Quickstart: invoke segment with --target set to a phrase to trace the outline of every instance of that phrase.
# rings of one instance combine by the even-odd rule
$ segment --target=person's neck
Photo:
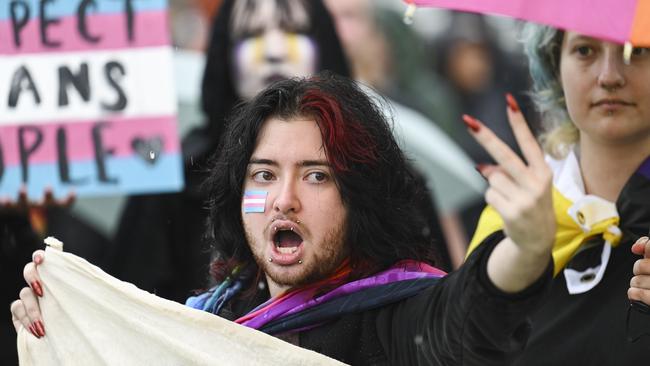
[[[581,138],[579,145],[579,154],[578,158],[586,193],[598,196],[615,203],[621,191],[626,183],[639,166],[650,154],[649,142],[612,145],[608,145],[597,143],[585,138]]]
[[[268,286],[269,288],[269,292],[272,299],[289,289],[291,287],[287,286],[279,285],[269,278],[268,274],[266,277]]]

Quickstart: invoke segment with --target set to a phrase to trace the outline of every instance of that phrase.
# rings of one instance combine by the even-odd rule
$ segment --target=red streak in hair
[[[345,119],[339,104],[333,97],[317,89],[312,89],[304,94],[302,108],[305,113],[315,118],[319,126],[328,158],[335,171],[349,171],[353,163],[372,164],[377,160],[376,144],[372,137],[359,121]]]

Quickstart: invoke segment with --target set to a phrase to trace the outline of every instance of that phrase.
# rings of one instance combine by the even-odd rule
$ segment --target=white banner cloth
[[[46,333],[45,337],[38,339],[23,327],[19,330],[17,342],[20,365],[26,366],[65,365],[289,365],[342,365],[342,363],[312,351],[306,350],[255,330],[234,323],[203,311],[192,309],[181,304],[163,299],[110,276],[84,259],[48,246],[42,265],[37,266],[45,296],[39,299]]]

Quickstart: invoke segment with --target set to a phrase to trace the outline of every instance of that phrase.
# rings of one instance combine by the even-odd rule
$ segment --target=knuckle
[[[641,292],[642,291],[636,288],[629,288],[627,291],[628,298],[631,300],[640,300],[641,296],[640,294]]]
[[[26,264],[23,269],[23,275],[26,280],[27,280],[33,276],[35,266],[33,262],[30,262]]]
[[[19,296],[21,300],[22,300],[29,296],[33,295],[32,292],[31,288],[27,287],[23,287],[19,293]]]
[[[646,304],[650,304],[650,291],[646,290],[639,290],[640,300]]]
[[[40,312],[38,308],[33,308],[26,308],[28,317],[35,320],[40,318]]]
[[[488,187],[488,188],[485,193],[484,197],[487,203],[493,206],[494,206],[494,202],[495,194],[494,190],[492,187]]]
[[[23,306],[23,304],[21,300],[17,299],[18,300],[14,300],[10,305],[10,310],[13,314],[14,313],[19,309],[19,307]]]
[[[638,265],[637,269],[639,273],[635,273],[635,275],[646,275],[650,274],[650,260],[646,259],[640,259],[638,260],[637,261]]]

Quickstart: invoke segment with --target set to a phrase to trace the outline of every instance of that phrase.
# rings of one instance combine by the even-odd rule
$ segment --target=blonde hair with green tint
[[[559,69],[561,49],[564,31],[550,27],[529,23],[524,26],[522,33],[522,40],[529,63],[530,72],[533,82],[532,98],[542,118],[543,131],[540,140],[545,151],[553,157],[557,159],[563,158],[579,140],[579,132],[570,118],[568,113],[560,79],[560,73]]]

